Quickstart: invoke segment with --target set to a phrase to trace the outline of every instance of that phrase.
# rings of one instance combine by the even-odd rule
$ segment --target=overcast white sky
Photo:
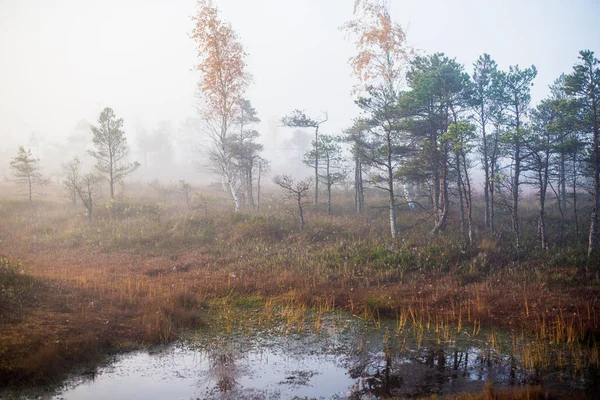
[[[25,144],[33,130],[50,141],[64,140],[81,118],[94,122],[104,106],[110,106],[124,119],[127,132],[133,132],[136,125],[141,124],[152,130],[160,120],[172,120],[176,126],[187,117],[195,115],[195,90],[198,77],[192,66],[196,63],[194,44],[187,36],[193,26],[189,16],[195,13],[195,0],[0,0],[0,129],[1,147]],[[305,109],[311,113],[329,110],[330,121],[323,127],[323,132],[336,134],[349,125],[357,112],[349,92],[354,82],[347,60],[353,53],[353,46],[337,28],[350,18],[354,0],[215,0],[223,18],[229,21],[238,33],[249,55],[248,67],[255,80],[248,94],[263,121],[260,126],[265,144],[272,150],[292,132],[276,128],[278,119],[294,108]],[[480,54],[487,52],[504,68],[514,63],[523,66],[535,64],[539,72],[533,91],[533,100],[540,100],[547,92],[547,87],[561,72],[570,72],[580,49],[592,49],[600,56],[600,0],[460,0],[392,0],[392,14],[407,29],[409,45],[427,52],[444,52],[465,65],[468,70]],[[266,158],[278,158],[272,151]]]

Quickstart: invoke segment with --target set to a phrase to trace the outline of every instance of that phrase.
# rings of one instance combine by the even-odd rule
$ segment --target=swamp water
[[[460,330],[455,327],[401,327],[394,321],[373,323],[343,313],[318,314],[318,319],[303,318],[292,323],[281,320],[267,328],[253,328],[227,329],[225,334],[222,326],[195,334],[176,344],[117,356],[108,364],[84,376],[73,377],[51,399],[346,399],[370,399],[390,397],[410,398],[466,392],[481,393],[487,383],[496,388],[539,386],[559,395],[579,392],[592,399],[598,387],[597,367],[592,370],[588,367],[577,369],[574,363],[597,358],[597,348],[559,346],[552,348],[527,339],[491,332]]]

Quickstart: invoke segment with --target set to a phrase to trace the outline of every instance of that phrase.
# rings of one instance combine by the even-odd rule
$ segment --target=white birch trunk
[[[240,208],[240,200],[235,187],[235,183],[230,174],[227,168],[228,167],[224,167],[224,177],[227,182],[228,185],[233,199],[235,204],[235,212],[239,212]]]

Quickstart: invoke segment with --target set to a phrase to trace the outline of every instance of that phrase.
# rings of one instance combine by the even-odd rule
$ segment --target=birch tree
[[[365,160],[371,168],[369,179],[376,188],[386,191],[388,196],[390,231],[392,237],[396,238],[398,234],[396,211],[396,199],[394,182],[401,165],[401,161],[409,150],[403,142],[401,127],[401,114],[396,97],[390,94],[385,86],[380,86],[378,90],[370,90],[368,98],[360,98],[357,103],[365,115],[364,119],[369,125],[368,133],[369,137],[364,154]]]
[[[234,154],[232,147],[234,139],[235,107],[242,98],[251,79],[250,75],[245,71],[247,54],[244,50],[243,46],[230,24],[220,19],[218,10],[211,0],[199,0],[197,14],[194,18],[195,26],[190,37],[195,41],[199,62],[196,67],[201,74],[199,83],[200,97],[200,113],[205,123],[205,129],[211,142],[208,150],[211,167],[221,175],[229,188],[235,207],[236,213],[240,208],[240,199],[237,192],[235,171]]]
[[[370,120],[378,140],[383,146],[378,148],[386,155],[382,158],[374,157],[372,161],[385,175],[385,185],[380,185],[389,193],[390,233],[395,238],[398,234],[396,223],[396,206],[394,190],[394,170],[399,167],[396,158],[399,139],[397,115],[390,114],[398,102],[403,77],[411,52],[406,45],[406,38],[402,27],[393,21],[390,13],[388,0],[356,0],[354,7],[354,19],[342,25],[341,29],[354,39],[357,53],[348,60],[359,83],[355,87],[355,93],[367,93],[371,98],[362,98],[358,101],[362,111],[371,115],[366,115],[365,119]],[[377,110],[377,106],[383,107]]]
[[[400,88],[406,64],[412,53],[406,44],[406,37],[404,31],[400,25],[392,20],[389,7],[389,0],[355,0],[354,11],[355,19],[344,23],[340,29],[346,32],[348,36],[354,38],[357,54],[350,58],[349,62],[359,82],[355,87],[355,92],[365,91],[374,86],[383,84],[390,93],[396,93]]]

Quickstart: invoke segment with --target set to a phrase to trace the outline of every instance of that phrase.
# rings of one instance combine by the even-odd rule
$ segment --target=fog
[[[148,165],[136,172],[136,179],[148,180],[158,176],[165,179],[218,180],[214,175],[203,175],[203,156],[196,150],[202,142],[196,97],[199,74],[193,69],[197,61],[194,42],[189,38],[196,6],[194,0],[176,1],[109,0],[101,2],[73,0],[3,0],[0,4],[0,157],[5,176],[8,162],[19,145],[31,147],[50,171],[58,171],[66,158],[84,154],[85,144],[80,148],[67,139],[95,122],[104,107],[111,107],[125,122],[124,126],[131,149],[130,160],[143,160],[140,138],[161,130],[172,145],[169,170],[159,163],[166,158],[155,155],[147,160]],[[330,119],[322,128],[322,133],[339,134],[359,114],[350,90],[356,81],[346,60],[355,53],[354,46],[338,28],[352,17],[353,0],[260,1],[215,0],[223,18],[231,23],[248,53],[248,70],[254,78],[247,95],[262,121],[257,127],[265,148],[264,157],[271,161],[273,173],[287,172],[309,176],[310,169],[302,170],[301,155],[310,143],[308,133],[280,127],[279,119],[296,107],[314,115],[327,111]],[[599,3],[593,0],[563,1],[432,1],[404,0],[392,2],[392,16],[405,27],[409,45],[423,53],[444,52],[464,64],[468,73],[479,54],[489,53],[504,70],[510,65],[536,65],[539,72],[532,90],[532,105],[547,94],[547,88],[561,73],[570,71],[580,49],[590,49],[600,53]]]

